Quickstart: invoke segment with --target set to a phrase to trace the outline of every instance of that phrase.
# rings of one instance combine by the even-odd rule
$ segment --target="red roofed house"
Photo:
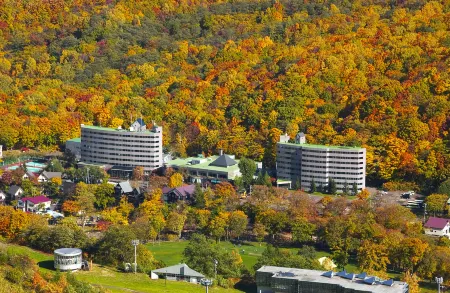
[[[450,219],[439,218],[435,217],[430,217],[424,226],[425,234],[429,235],[440,236],[445,236],[449,238],[450,238]]]
[[[51,203],[51,199],[48,198],[44,196],[39,196],[35,197],[25,197],[18,200],[17,208],[27,212],[37,212],[40,210],[44,210],[48,208],[50,208]]]

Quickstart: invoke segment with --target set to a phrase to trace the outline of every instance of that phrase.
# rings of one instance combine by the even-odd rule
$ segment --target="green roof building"
[[[179,158],[169,161],[165,166],[178,170],[184,169],[188,173],[191,182],[199,182],[203,179],[208,179],[212,181],[230,181],[241,175],[238,164],[240,160],[236,160],[233,155],[222,154],[218,156],[213,156],[205,158],[201,156],[197,157]]]

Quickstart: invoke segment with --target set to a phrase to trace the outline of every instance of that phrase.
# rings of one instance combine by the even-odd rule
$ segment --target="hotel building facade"
[[[315,145],[307,144],[305,134],[299,132],[295,139],[295,143],[289,143],[289,135],[284,135],[280,136],[280,140],[277,144],[277,157],[276,161],[277,175],[278,180],[293,183],[300,180],[301,188],[307,191],[310,189],[313,178],[316,186],[327,186],[330,177],[336,182],[336,186],[339,192],[344,189],[345,183],[350,190],[355,182],[359,191],[365,188],[366,154],[366,149],[357,147]]]
[[[137,119],[128,130],[117,128],[118,129],[85,125],[81,124],[81,159],[83,163],[92,164],[109,165],[131,169],[137,166],[142,166],[147,174],[163,165],[162,135],[162,127],[156,125],[146,130],[146,126],[142,119]]]

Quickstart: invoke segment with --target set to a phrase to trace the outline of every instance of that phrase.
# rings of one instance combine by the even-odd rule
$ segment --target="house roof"
[[[128,193],[133,192],[133,189],[129,181],[126,181],[122,182],[118,183],[118,184],[120,187],[123,193]]]
[[[237,162],[229,156],[225,154],[219,156],[216,160],[209,164],[211,165],[209,166],[225,167],[233,166],[237,164]]]
[[[57,178],[61,178],[62,174],[62,172],[50,172],[44,171],[42,174],[42,176],[46,177],[48,179]]]
[[[195,189],[195,185],[193,184],[189,185],[187,185],[180,187],[175,188],[165,187],[162,190],[163,194],[166,194],[170,192],[175,191],[179,193],[184,196],[191,195],[194,193]]]
[[[434,217],[430,217],[425,224],[424,227],[430,228],[443,229],[450,221],[449,219],[440,218]]]
[[[51,199],[50,199],[45,196],[44,196],[40,195],[42,196],[32,197],[25,197],[20,200],[23,202],[29,201],[32,202],[33,204],[37,204],[51,201]]]
[[[184,264],[179,264],[163,268],[157,269],[152,271],[152,273],[173,274],[178,275],[196,277],[205,277],[204,275],[190,268],[185,264],[183,263]]]
[[[8,194],[13,195],[14,195],[20,190],[22,190],[23,192],[23,190],[20,186],[14,185],[10,187],[8,191]]]
[[[144,121],[142,120],[144,119],[138,118],[137,120],[136,118],[135,124],[136,122],[142,126],[145,126],[146,125]]]

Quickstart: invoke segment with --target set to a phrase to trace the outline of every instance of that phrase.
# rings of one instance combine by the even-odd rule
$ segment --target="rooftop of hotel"
[[[298,143],[282,142],[278,142],[278,144],[285,145],[291,145],[299,147],[311,148],[330,149],[344,149],[359,150],[363,150],[364,148],[353,146],[334,146],[326,145],[310,144],[304,143],[300,144]]]
[[[339,285],[345,288],[356,290],[359,292],[386,293],[396,293],[405,292],[405,290],[408,286],[406,282],[393,281],[392,279],[388,280],[383,280],[374,276],[370,276],[365,273],[357,274],[348,273],[344,271],[340,272],[323,271],[291,268],[271,266],[264,266],[256,271],[259,272],[273,273],[272,278],[279,278],[296,279],[302,282],[319,283],[323,283]]]

